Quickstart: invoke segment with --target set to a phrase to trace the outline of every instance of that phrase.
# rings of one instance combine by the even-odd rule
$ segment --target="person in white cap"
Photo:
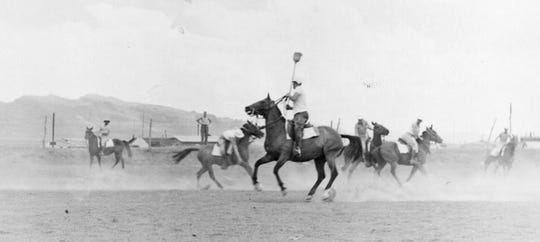
[[[369,130],[373,130],[373,129],[369,122],[368,122],[362,118],[359,118],[357,123],[355,124],[355,128],[354,128],[356,136],[360,137],[363,152],[361,152],[365,155],[368,151],[367,149],[367,145],[366,141],[370,138],[368,131],[369,128]]]
[[[98,131],[99,142],[100,144],[101,152],[103,152],[103,148],[107,146],[106,145],[110,138],[110,132],[111,134],[110,125],[109,127],[110,120],[106,120],[102,121],[104,122],[103,126],[100,127]]]
[[[410,163],[413,164],[417,164],[418,162],[416,158],[417,158],[418,150],[418,146],[417,139],[421,137],[419,136],[420,130],[420,125],[422,121],[422,120],[418,118],[410,127],[410,128],[406,133],[401,136],[401,139],[406,142],[408,146],[412,149],[413,154]]]
[[[236,129],[227,130],[222,133],[217,142],[220,148],[221,154],[225,159],[221,166],[222,169],[227,169],[227,167],[233,163],[231,155],[237,156],[238,163],[242,163],[244,162],[238,150],[237,142],[240,138],[244,137],[244,132],[240,129],[236,128]]]
[[[288,122],[288,126],[287,127],[289,135],[293,140],[293,154],[296,156],[301,156],[301,148],[303,136],[303,130],[309,118],[309,115],[307,111],[307,107],[306,96],[302,87],[303,81],[302,77],[296,77],[292,82],[292,91],[285,96],[292,101],[293,105],[292,107],[288,106],[287,109],[292,109],[293,116],[293,120]]]

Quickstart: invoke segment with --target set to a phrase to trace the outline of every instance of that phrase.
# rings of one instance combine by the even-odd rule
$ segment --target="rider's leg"
[[[302,145],[303,133],[304,128],[309,116],[307,112],[299,112],[294,115],[294,122],[295,142],[295,152],[299,155],[301,155],[301,149]]]
[[[293,152],[296,146],[296,138],[294,120],[288,120],[287,123],[287,133],[291,139],[292,141],[292,145],[291,150],[292,148]]]
[[[99,151],[100,155],[101,155],[105,154],[103,152],[103,143],[102,139],[103,140],[101,136],[99,136]]]
[[[226,140],[222,135],[218,140],[217,142],[220,149],[220,151],[222,158],[221,168],[224,169],[226,169],[228,166],[228,158],[226,150]]]
[[[413,154],[412,157],[411,162],[409,163],[414,164],[418,164],[418,144],[414,138],[412,144],[412,146],[411,144]]]
[[[232,156],[236,157],[237,164],[241,164],[246,162],[242,157],[240,154],[236,140],[234,140],[230,142],[230,147],[232,151],[232,155],[230,156],[232,161]],[[230,163],[232,164],[232,162]]]

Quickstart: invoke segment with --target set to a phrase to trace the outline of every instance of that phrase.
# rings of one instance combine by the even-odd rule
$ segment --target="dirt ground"
[[[400,241],[404,240],[427,241],[527,241],[536,240],[540,235],[540,183],[538,162],[540,150],[518,150],[514,168],[509,175],[484,173],[479,169],[485,151],[458,147],[434,150],[426,166],[430,176],[419,176],[402,187],[397,186],[387,168],[379,178],[368,168],[360,167],[350,181],[342,171],[335,184],[337,192],[336,202],[328,203],[320,201],[321,188],[312,202],[304,202],[304,197],[316,178],[313,164],[286,164],[280,173],[290,192],[284,198],[278,191],[271,164],[261,167],[260,180],[266,191],[253,192],[250,179],[240,167],[232,167],[224,171],[215,165],[216,177],[225,185],[225,190],[218,190],[204,174],[201,186],[211,185],[209,190],[197,190],[195,173],[200,167],[193,154],[179,164],[174,164],[169,157],[178,149],[158,149],[151,152],[136,150],[124,169],[111,169],[113,159],[109,156],[100,170],[96,165],[89,169],[88,158],[84,150],[53,150],[17,147],[0,147],[0,218],[0,241],[303,241]],[[250,163],[261,155],[260,147],[254,146]],[[405,179],[410,168],[398,167],[400,178]]]
[[[328,203],[317,201],[309,203],[302,202],[303,192],[294,192],[283,198],[278,192],[231,191],[110,191],[90,192],[40,191],[36,192],[6,191],[1,193],[2,205],[0,227],[0,240],[5,241],[214,241],[354,241],[374,240],[395,241],[402,240],[435,241],[462,240],[489,241],[531,241],[538,238],[540,223],[540,205],[535,202],[389,202],[340,202]]]

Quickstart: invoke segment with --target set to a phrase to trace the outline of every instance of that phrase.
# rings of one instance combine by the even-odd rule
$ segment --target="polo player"
[[[285,96],[292,101],[292,108],[288,104],[287,109],[292,111],[293,115],[293,120],[287,123],[287,128],[289,135],[293,140],[293,155],[297,156],[301,156],[301,150],[303,135],[303,131],[306,124],[309,118],[307,107],[306,96],[302,87],[303,81],[301,78],[297,77],[292,81],[292,91]]]
[[[362,118],[359,118],[357,123],[356,123],[354,128],[355,132],[355,135],[359,137],[361,141],[362,150],[363,150],[362,154],[364,155],[364,159],[368,151],[367,148],[367,142],[366,142],[370,137],[368,132],[368,128],[369,130],[373,130],[373,127],[367,121]]]
[[[111,132],[109,124],[110,122],[110,120],[103,120],[104,124],[99,128],[98,133],[100,148],[102,151],[103,153],[103,147],[106,146],[106,145],[110,138],[110,132]]]
[[[495,139],[496,145],[492,151],[491,151],[490,155],[493,156],[498,157],[496,156],[501,156],[502,154],[503,149],[509,141],[511,137],[512,136],[508,133],[508,129],[506,128],[505,127],[504,131],[499,134]]]
[[[221,169],[226,169],[229,165],[233,164],[231,155],[237,156],[238,164],[246,162],[242,158],[239,152],[237,142],[238,144],[238,140],[244,137],[244,133],[241,129],[233,129],[224,131],[217,141],[218,145],[219,145],[221,154],[224,158],[224,160],[221,165]]]
[[[411,148],[413,153],[411,159],[410,163],[414,165],[414,164],[418,164],[417,158],[418,152],[418,146],[417,139],[419,139],[420,127],[420,125],[422,121],[421,119],[417,119],[410,127],[408,131],[406,133],[401,136],[401,139],[406,142],[407,145]]]

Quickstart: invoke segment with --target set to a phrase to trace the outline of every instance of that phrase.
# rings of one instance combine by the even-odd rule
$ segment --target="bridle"
[[[286,95],[274,101],[272,101],[272,103],[268,109],[269,110],[277,106],[278,104],[287,99],[287,97]],[[282,113],[280,117],[280,118],[277,119],[269,123],[265,123],[265,125],[258,128],[261,130],[265,128],[270,125],[274,125],[274,124],[279,122],[283,119],[285,119],[285,118]],[[264,118],[260,118],[259,115],[253,115],[258,119],[262,119]]]

